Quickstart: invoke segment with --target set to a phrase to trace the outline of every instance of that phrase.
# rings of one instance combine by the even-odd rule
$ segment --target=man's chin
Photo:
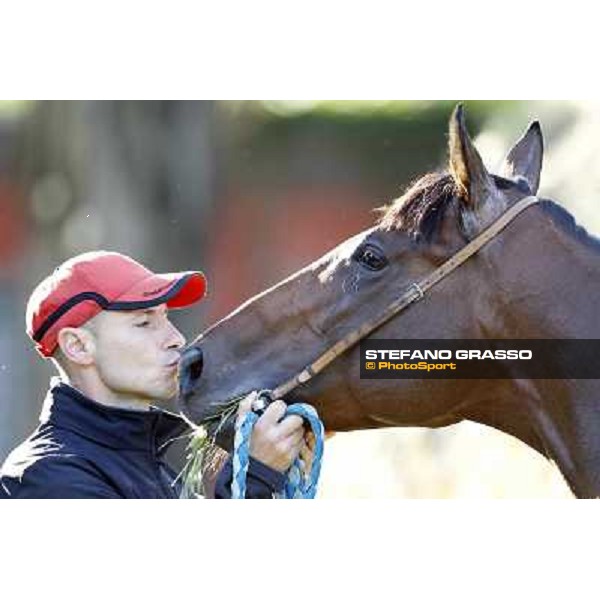
[[[150,392],[151,394],[152,401],[164,404],[174,405],[176,401],[178,390],[177,385],[173,385],[175,386],[165,388],[164,390],[157,390],[155,389]]]

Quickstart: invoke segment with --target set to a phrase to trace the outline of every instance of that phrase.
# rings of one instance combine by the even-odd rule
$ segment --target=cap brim
[[[160,304],[166,303],[169,308],[182,308],[190,305],[202,299],[206,293],[206,279],[202,272],[194,271],[153,275],[137,283],[110,304],[109,310],[132,310],[146,308]]]

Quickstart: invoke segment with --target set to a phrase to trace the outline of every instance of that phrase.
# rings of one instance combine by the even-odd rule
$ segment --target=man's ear
[[[83,328],[65,327],[59,331],[57,340],[61,351],[64,356],[68,361],[81,366],[88,366],[94,362],[96,349],[95,338],[91,332]]]

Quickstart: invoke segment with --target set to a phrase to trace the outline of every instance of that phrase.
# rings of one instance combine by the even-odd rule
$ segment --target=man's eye
[[[370,270],[377,271],[381,270],[386,266],[388,261],[379,249],[373,246],[367,245],[359,248],[354,255],[355,260]]]
[[[146,320],[135,324],[136,327],[146,327],[150,325],[150,321],[148,320]]]

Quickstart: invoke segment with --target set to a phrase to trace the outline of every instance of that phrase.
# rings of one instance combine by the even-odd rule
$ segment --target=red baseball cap
[[[97,251],[80,254],[62,264],[36,287],[29,299],[26,312],[26,325],[28,334],[36,344],[37,350],[45,357],[51,356],[56,349],[58,332],[65,327],[79,327],[103,310],[127,311],[143,309],[165,303],[170,308],[183,308],[200,300],[206,294],[206,279],[202,272],[196,271],[162,274],[156,274],[129,257],[116,252]]]

